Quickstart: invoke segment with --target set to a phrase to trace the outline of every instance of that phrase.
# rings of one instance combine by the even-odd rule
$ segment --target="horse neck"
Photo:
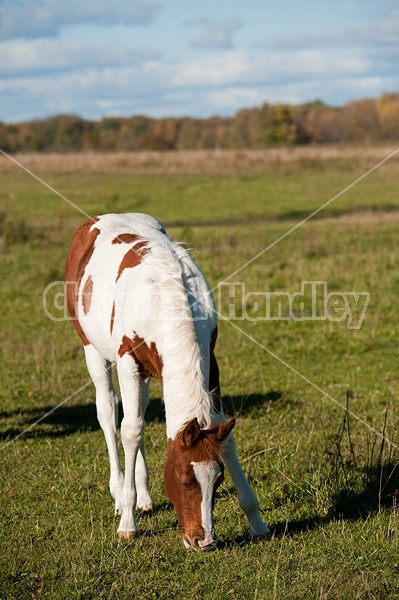
[[[214,413],[212,397],[208,389],[207,381],[209,374],[209,356],[202,353],[196,338],[193,322],[187,321],[178,324],[171,339],[168,352],[164,353],[163,376],[163,390],[166,416],[167,438],[175,439],[176,434],[189,420],[196,417],[202,427],[208,427],[214,422]]]

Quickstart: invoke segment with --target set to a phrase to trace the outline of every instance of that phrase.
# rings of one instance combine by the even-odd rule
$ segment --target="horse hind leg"
[[[125,457],[125,474],[120,502],[121,510],[121,519],[118,529],[118,533],[121,538],[131,539],[137,530],[134,512],[137,502],[136,477],[136,463],[138,455],[143,443],[144,425],[144,415],[141,390],[143,385],[143,380],[135,360],[128,352],[117,359],[117,369],[122,399],[124,416],[121,425],[121,436]],[[139,470],[144,459],[139,459]]]
[[[117,436],[116,432],[118,419],[118,398],[115,392],[112,381],[112,363],[108,361],[91,345],[84,346],[87,367],[94,384],[96,391],[96,401],[97,417],[104,434],[108,451],[110,463],[110,475],[109,486],[111,494],[115,502],[115,512],[120,512],[120,499],[124,480],[118,453]]]

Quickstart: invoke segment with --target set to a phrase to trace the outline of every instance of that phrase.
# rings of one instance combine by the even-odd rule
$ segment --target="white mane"
[[[205,356],[209,359],[209,346],[210,336],[203,340],[198,339],[188,296],[191,290],[187,290],[187,266],[191,266],[192,261],[186,251],[166,238],[162,238],[163,243],[149,243],[150,252],[145,259],[146,266],[150,267],[152,288],[155,292],[156,311],[159,316],[159,328],[160,338],[157,346],[162,356],[163,366],[164,396],[168,437],[174,437],[178,430],[189,420],[196,417],[203,428],[212,425],[214,416],[213,401],[204,377],[203,362]],[[204,305],[205,314],[214,311],[210,295],[195,295],[198,302]],[[211,320],[215,319],[212,313]]]

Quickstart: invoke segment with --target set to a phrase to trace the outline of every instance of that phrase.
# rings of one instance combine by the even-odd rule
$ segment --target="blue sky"
[[[357,98],[376,97],[383,92],[399,91],[399,2],[395,0],[274,0],[202,0],[198,2],[186,0],[0,0],[0,120],[7,122],[41,118],[60,113],[76,114],[93,119],[114,115],[146,114],[153,117],[231,115],[241,108],[258,106],[265,102],[300,103],[319,99],[336,106]]]

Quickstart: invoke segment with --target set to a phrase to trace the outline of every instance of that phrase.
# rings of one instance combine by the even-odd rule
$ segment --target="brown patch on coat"
[[[110,322],[110,332],[112,335],[114,325],[115,313],[115,308],[116,310],[115,303],[113,303],[111,315]]]
[[[220,413],[222,408],[221,399],[220,385],[219,372],[218,364],[214,353],[218,332],[217,326],[212,333],[210,349],[210,362],[209,385],[209,389],[211,393],[212,391],[213,406],[216,413]]]
[[[71,244],[67,258],[65,275],[66,277],[66,295],[68,311],[72,319],[74,326],[84,345],[89,345],[90,343],[82,329],[77,317],[77,308],[80,286],[86,267],[89,262],[94,250],[94,246],[96,239],[100,232],[97,227],[91,228],[100,219],[96,217],[88,220],[76,231]]]
[[[116,279],[117,282],[124,270],[128,268],[133,268],[139,265],[143,259],[149,252],[148,243],[144,238],[134,234],[122,234],[113,240],[113,244],[126,242],[127,243],[136,242],[134,246],[127,251],[122,260],[119,267]]]
[[[162,358],[159,354],[154,341],[148,346],[144,339],[134,333],[131,338],[125,335],[123,336],[121,344],[118,351],[118,355],[122,358],[125,354],[129,354],[134,360],[139,367],[140,373],[143,377],[151,376],[160,379],[162,385],[162,377],[163,363]]]
[[[132,243],[143,239],[142,237],[137,235],[138,234],[126,233],[122,233],[112,240],[112,244]]]
[[[91,300],[93,288],[93,281],[91,276],[89,275],[84,285],[82,292],[82,305],[84,313],[85,315],[89,312],[91,304]]]

